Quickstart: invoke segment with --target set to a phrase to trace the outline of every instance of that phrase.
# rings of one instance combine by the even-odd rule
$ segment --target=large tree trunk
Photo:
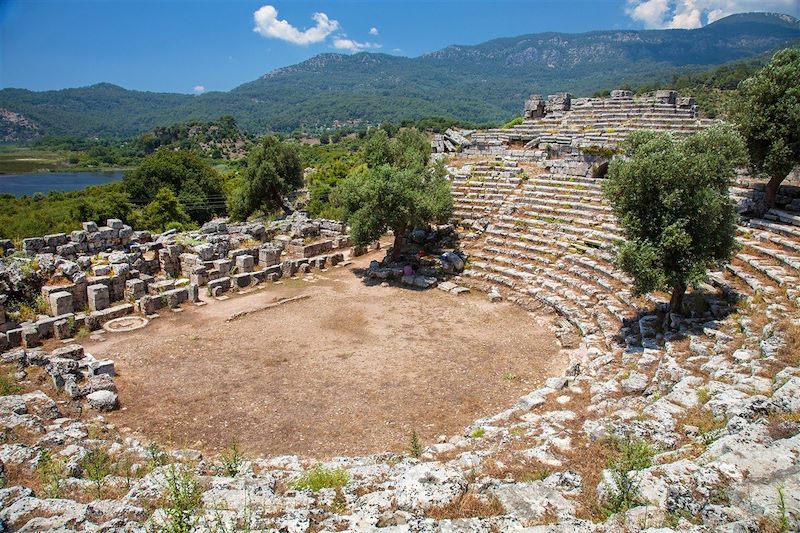
[[[684,283],[673,287],[673,291],[671,297],[669,309],[662,322],[662,329],[667,332],[671,327],[671,314],[681,314],[683,301],[687,287]]]
[[[774,176],[771,177],[766,186],[764,198],[759,208],[759,216],[761,216],[774,206],[778,190],[785,177]]]
[[[398,260],[401,256],[404,239],[405,230],[394,230],[394,240],[392,252],[391,256],[393,260]]]
[[[670,307],[669,309],[670,313],[675,313],[680,314],[682,310],[682,306],[684,297],[687,287],[685,284],[680,284],[673,287],[673,290],[670,302]]]

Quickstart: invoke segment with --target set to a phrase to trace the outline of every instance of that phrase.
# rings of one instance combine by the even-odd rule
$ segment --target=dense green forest
[[[23,117],[13,122],[0,120],[0,139],[28,139],[46,135],[122,138],[179,122],[216,120],[219,116],[232,116],[245,131],[257,134],[271,131],[288,133],[298,129],[318,135],[333,127],[399,122],[430,116],[444,116],[477,123],[502,123],[520,112],[524,99],[531,93],[545,94],[567,90],[580,97],[618,85],[621,79],[634,86],[670,82],[677,68],[701,69],[734,61],[761,56],[800,38],[798,21],[789,16],[763,13],[732,15],[696,30],[601,31],[578,34],[542,33],[495,40],[473,46],[454,46],[415,58],[369,53],[351,55],[323,54],[296,65],[277,70],[227,92],[213,92],[196,96],[132,91],[108,84],[57,91],[35,92],[18,89],[0,90],[0,106]]]
[[[170,140],[146,155],[137,150],[136,166],[127,172],[121,182],[70,192],[54,192],[17,198],[8,194],[0,195],[0,238],[18,239],[78,229],[85,220],[104,221],[108,218],[120,218],[137,229],[160,231],[171,228],[186,229],[197,227],[215,215],[227,215],[243,179],[248,176],[252,177],[254,167],[262,167],[263,161],[254,160],[255,153],[251,150],[250,157],[230,162],[223,167],[196,146],[183,149]],[[336,216],[338,212],[330,204],[330,193],[351,171],[366,164],[369,142],[375,135],[362,131],[342,137],[339,142],[313,145],[300,142],[290,136],[275,140],[290,157],[296,157],[295,171],[302,175],[302,169],[311,167],[317,169],[307,179],[311,200],[309,208],[314,215]],[[398,137],[402,139],[409,128],[387,124],[373,130],[381,133],[388,143]],[[244,214],[272,215],[273,211],[266,205],[256,205]],[[62,139],[56,147],[77,149],[94,146]],[[177,125],[163,131],[186,131],[186,125]],[[125,146],[137,146],[140,139],[118,143]],[[302,179],[290,184],[292,189],[302,185]],[[425,123],[443,125],[442,120],[436,119]]]

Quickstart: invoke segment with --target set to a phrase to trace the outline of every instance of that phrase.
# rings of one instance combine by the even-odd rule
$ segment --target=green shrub
[[[106,477],[111,474],[112,461],[106,450],[100,447],[93,447],[80,461],[80,465],[83,471],[85,478],[93,482],[95,489],[95,494],[98,499],[102,497],[102,490]]]
[[[245,459],[238,446],[238,443],[234,440],[229,445],[226,450],[223,451],[220,458],[223,466],[223,470],[227,476],[233,477],[237,475]]]
[[[293,484],[294,488],[300,490],[310,490],[314,492],[318,491],[324,488],[335,488],[342,487],[348,483],[349,479],[349,474],[345,469],[341,468],[327,469],[321,463],[317,463],[312,469],[308,471]]]
[[[61,460],[53,457],[49,450],[43,450],[40,454],[36,467],[36,471],[41,485],[43,494],[45,498],[61,498],[63,495],[63,489],[62,484],[66,476],[66,470],[65,466]]]
[[[474,439],[478,439],[483,437],[484,436],[486,431],[484,427],[480,427],[475,429],[470,433],[470,437]]]
[[[613,482],[613,486],[607,485],[609,494],[606,511],[611,514],[625,511],[641,503],[638,487],[638,471],[642,470],[651,466],[655,450],[647,441],[626,436],[626,437],[612,437],[609,442],[612,452],[611,456],[606,466],[610,472]]]
[[[410,455],[415,458],[419,458],[422,454],[424,450],[424,447],[421,442],[415,430],[412,433],[410,441],[409,450]]]
[[[200,505],[202,494],[202,487],[191,471],[171,465],[166,472],[166,477],[168,492],[168,500],[164,508],[166,518],[163,524],[159,524],[158,531],[165,533],[189,533],[195,530],[197,519],[196,513]]]

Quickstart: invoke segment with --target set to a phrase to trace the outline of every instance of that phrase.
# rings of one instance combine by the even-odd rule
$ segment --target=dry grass
[[[783,361],[790,365],[795,366],[800,365],[800,325],[788,318],[784,318],[777,323],[776,330],[784,338],[784,343],[778,351],[778,357]]]
[[[610,450],[601,440],[589,443],[575,443],[572,448],[566,455],[568,459],[567,464],[582,477],[583,490],[577,497],[575,501],[578,505],[576,513],[576,517],[596,521],[605,519],[596,489],[601,480],[602,472],[609,460]]]
[[[553,467],[548,466],[543,463],[517,455],[510,451],[486,459],[481,465],[480,470],[481,474],[490,476],[499,479],[503,479],[510,478],[518,482],[528,482],[547,477],[552,471]]]
[[[444,506],[431,508],[427,510],[426,515],[437,520],[452,519],[477,518],[495,516],[499,516],[505,514],[505,510],[500,501],[495,496],[485,496],[483,497],[476,495],[473,491],[468,491],[452,503]]]

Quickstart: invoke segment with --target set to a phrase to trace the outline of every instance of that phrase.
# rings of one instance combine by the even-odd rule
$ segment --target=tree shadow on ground
[[[747,296],[729,286],[724,286],[717,288],[707,286],[690,290],[684,298],[683,313],[664,327],[665,318],[668,311],[668,303],[657,303],[648,308],[640,309],[635,315],[625,318],[616,335],[616,340],[622,344],[641,346],[647,338],[656,342],[663,340],[676,341],[703,334],[703,330],[711,323],[722,321],[737,311],[737,304]]]

